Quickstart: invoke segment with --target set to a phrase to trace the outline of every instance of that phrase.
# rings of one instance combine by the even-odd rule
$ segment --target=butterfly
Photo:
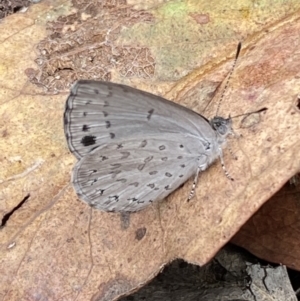
[[[163,199],[193,176],[194,182],[189,200],[194,193],[199,173],[207,169],[216,159],[220,158],[223,166],[222,151],[227,135],[232,133],[231,118],[214,117],[210,121],[203,116],[185,107],[155,95],[127,86],[110,82],[86,80],[79,80],[73,86],[66,102],[64,117],[64,130],[69,149],[78,160],[74,168],[72,176],[72,182],[78,197],[93,207],[104,211],[123,212],[132,212],[141,210],[153,202]]]

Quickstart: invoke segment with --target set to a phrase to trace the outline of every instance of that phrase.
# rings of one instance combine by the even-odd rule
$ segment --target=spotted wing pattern
[[[209,158],[205,153],[205,146],[197,141],[195,138],[187,138],[182,135],[178,134],[169,139],[166,137],[157,138],[150,136],[144,139],[140,138],[135,138],[125,141],[118,141],[98,148],[85,156],[76,164],[73,175],[73,181],[75,189],[80,198],[84,200],[95,208],[107,211],[137,211],[142,209],[154,201],[160,200],[164,198],[190,178],[191,176],[195,175],[199,164],[201,164],[205,170],[210,163]],[[195,149],[196,145],[202,155],[196,154]]]

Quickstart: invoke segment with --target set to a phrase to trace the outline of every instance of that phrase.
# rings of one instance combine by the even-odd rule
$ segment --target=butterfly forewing
[[[167,100],[161,97],[130,87],[109,82],[89,81],[80,80],[72,87],[70,96],[68,98],[64,118],[64,125],[65,133],[70,151],[79,159],[94,149],[101,145],[111,143],[115,140],[122,139],[126,140],[137,135],[150,135],[154,134],[159,135],[163,133],[184,133],[191,136],[196,136],[200,139],[207,140],[215,139],[215,133],[209,125],[207,120],[191,110]]]

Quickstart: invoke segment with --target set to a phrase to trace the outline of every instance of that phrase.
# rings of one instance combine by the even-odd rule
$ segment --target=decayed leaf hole
[[[30,194],[26,195],[23,199],[23,200],[20,201],[19,204],[12,209],[3,216],[2,219],[0,227],[0,229],[5,226],[10,217],[14,214],[14,212],[18,210],[18,209],[22,207],[23,204],[30,198]]]
[[[57,21],[49,22],[47,25],[51,34],[37,45],[38,56],[36,62],[38,66],[37,71],[29,67],[25,72],[31,82],[47,89],[47,91],[54,92],[67,90],[74,81],[81,78],[88,79],[94,79],[110,81],[112,70],[116,71],[122,77],[134,77],[151,78],[154,74],[155,66],[155,62],[150,50],[146,47],[139,45],[117,45],[117,40],[123,27],[129,27],[136,23],[141,22],[148,23],[153,21],[153,16],[149,12],[133,10],[125,1],[120,0],[112,3],[108,1],[91,1],[86,4],[86,1],[77,1],[72,4],[77,10],[77,12],[68,16],[59,17]]]
[[[300,110],[300,95],[298,95],[296,103],[297,108]]]

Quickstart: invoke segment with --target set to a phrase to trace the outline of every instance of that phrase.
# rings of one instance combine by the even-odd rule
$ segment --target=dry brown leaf
[[[1,89],[0,98],[1,168],[0,211],[2,216],[14,209],[27,194],[31,195],[22,206],[12,214],[1,232],[1,296],[3,300],[90,300],[112,300],[141,286],[152,279],[167,262],[178,257],[202,266],[232,237],[251,215],[293,175],[299,170],[299,107],[299,26],[298,0],[285,5],[268,1],[261,3],[257,10],[248,4],[218,4],[206,1],[153,3],[142,13],[138,12],[135,20],[132,14],[144,4],[137,0],[134,7],[127,7],[124,1],[117,2],[117,7],[106,1],[102,7],[90,6],[83,2],[74,8],[69,1],[45,1],[30,8],[26,14],[17,14],[4,19],[0,28],[0,51]],[[237,42],[242,36],[246,38],[241,56],[220,111],[223,116],[243,113],[267,107],[267,112],[249,120],[235,120],[235,130],[244,137],[231,140],[231,147],[239,158],[236,162],[226,151],[225,160],[227,168],[236,180],[232,183],[224,176],[220,164],[215,164],[201,176],[195,198],[187,204],[186,199],[191,187],[191,181],[164,201],[141,212],[129,215],[113,214],[92,210],[78,199],[69,183],[71,169],[76,161],[67,150],[63,131],[62,118],[69,80],[74,76],[60,60],[38,60],[43,68],[46,62],[49,68],[39,69],[34,61],[39,56],[48,56],[37,45],[49,37],[56,40],[57,32],[52,37],[54,25],[61,28],[61,45],[66,32],[80,30],[91,18],[95,23],[90,32],[98,25],[110,32],[113,26],[122,24],[120,31],[114,32],[113,47],[128,45],[148,49],[141,53],[154,64],[155,70],[147,78],[140,62],[128,69],[129,61],[124,61],[121,70],[105,65],[113,81],[127,83],[168,97],[199,111],[195,104],[213,94],[217,83],[224,79],[231,65]],[[105,18],[99,14],[103,8],[118,9],[122,5],[123,9],[118,18],[103,25]],[[204,115],[213,116],[216,110],[216,99]],[[98,47],[104,36],[98,35],[90,45]],[[69,59],[74,54],[70,50],[57,56]],[[126,26],[121,21],[129,15],[131,22]],[[74,46],[74,51],[79,55],[88,48],[79,49]],[[63,89],[66,93],[54,94],[49,92]],[[152,19],[140,20],[140,16],[148,16],[152,15]],[[88,77],[89,73],[85,73],[79,59],[80,71]],[[46,32],[47,21],[53,22]],[[133,67],[134,72],[125,78]],[[61,15],[70,16],[57,20]],[[175,81],[176,85],[167,95]],[[129,55],[130,51],[122,49]]]
[[[293,186],[287,184],[266,203],[260,209],[241,229],[233,238],[232,242],[245,248],[257,256],[266,260],[277,263],[281,263],[288,266],[293,269],[300,270],[300,242],[299,238],[300,224],[300,186]]]

